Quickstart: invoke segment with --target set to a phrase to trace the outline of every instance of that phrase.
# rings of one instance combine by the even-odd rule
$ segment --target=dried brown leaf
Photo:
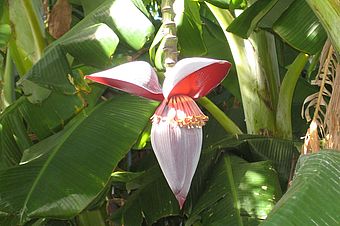
[[[307,121],[312,121],[305,137],[305,141],[301,152],[304,154],[316,152],[320,149],[320,138],[326,140],[326,148],[340,149],[340,66],[335,52],[330,42],[328,40],[325,44],[320,57],[320,66],[317,77],[311,83],[320,87],[318,92],[307,97],[304,102],[301,115],[305,117]],[[311,118],[310,112],[313,108],[314,110],[313,118]]]
[[[70,28],[72,19],[72,7],[69,3],[68,0],[58,0],[55,5],[54,5],[49,18],[48,24],[49,32],[51,36],[57,39],[67,32]]]
[[[330,101],[325,118],[325,123],[327,127],[326,147],[332,149],[340,150],[340,64],[337,64],[336,70],[336,74],[333,88],[333,92]]]
[[[305,138],[304,144],[301,152],[302,152],[301,154],[315,153],[319,151],[320,149],[320,143],[318,133],[318,127],[317,122],[313,120],[310,125],[309,129],[307,131]]]

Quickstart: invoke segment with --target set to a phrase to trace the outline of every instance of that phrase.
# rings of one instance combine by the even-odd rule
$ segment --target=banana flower
[[[151,137],[151,143],[158,162],[165,177],[181,208],[185,201],[199,160],[202,144],[202,128],[208,119],[202,112],[194,100],[206,95],[222,81],[228,73],[231,65],[228,61],[196,57],[179,60],[171,70],[167,72],[162,89],[159,84],[157,74],[153,68],[149,63],[142,61],[129,62],[107,70],[86,76],[87,79],[142,97],[154,100],[161,101],[161,103],[151,118],[152,122]]]

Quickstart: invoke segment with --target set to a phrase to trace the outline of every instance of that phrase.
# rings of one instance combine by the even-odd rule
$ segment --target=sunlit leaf
[[[253,163],[249,163],[238,157],[228,154],[226,154],[218,163],[211,174],[208,185],[205,191],[199,199],[192,212],[186,225],[190,225],[198,219],[204,225],[245,225],[243,224],[250,221],[257,222],[264,219],[271,210],[281,195],[281,191],[277,175],[270,162],[266,161]]]
[[[337,197],[340,196],[339,186],[340,168],[340,153],[337,151],[331,151],[320,151],[319,153],[303,156],[299,160],[295,177],[292,182],[291,186],[277,204],[266,220],[260,225],[338,225],[340,221],[339,209],[340,201]]]
[[[119,40],[117,36],[107,25],[103,24],[95,24],[97,25],[90,26],[78,32],[78,34],[74,35],[63,40],[61,44],[65,50],[77,59],[83,63],[87,65],[91,65],[97,67],[104,67],[110,65],[110,57],[114,52],[118,44]],[[88,53],[92,53],[91,57],[89,57]]]

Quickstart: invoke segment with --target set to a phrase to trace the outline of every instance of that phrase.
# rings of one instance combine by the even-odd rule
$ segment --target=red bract
[[[208,119],[202,112],[197,105],[194,100],[206,95],[222,81],[226,76],[231,66],[227,61],[204,58],[187,58],[180,61],[168,72],[163,84],[163,88],[160,87],[156,73],[152,66],[146,62],[139,61],[123,64],[114,68],[87,76],[86,78],[133,94],[154,100],[162,101],[152,117],[151,143],[155,154],[165,177],[170,187],[177,199],[181,209],[185,201],[198,163],[200,155],[202,143],[202,127]]]

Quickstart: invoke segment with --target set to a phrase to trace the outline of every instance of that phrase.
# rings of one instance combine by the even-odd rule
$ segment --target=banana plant
[[[309,126],[300,115],[302,106],[318,93],[331,98],[336,87],[335,79],[326,84],[327,95],[312,83],[322,74],[324,62],[323,47],[327,38],[335,50],[328,68],[339,68],[339,34],[336,21],[339,10],[335,0],[316,1],[306,0],[72,0],[41,1],[37,0],[6,0],[0,2],[0,77],[1,81],[0,148],[0,225],[81,225],[277,225],[281,224],[290,225],[337,225],[340,221],[337,211],[340,202],[332,197],[339,196],[339,151],[322,149],[314,154],[300,155],[302,140]],[[320,107],[319,113],[329,111]],[[317,119],[325,120],[320,114]]]

